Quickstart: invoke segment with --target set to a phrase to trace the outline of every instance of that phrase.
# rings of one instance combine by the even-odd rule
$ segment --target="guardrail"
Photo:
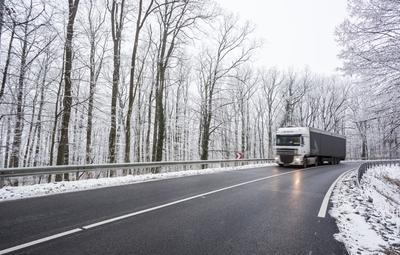
[[[382,160],[378,161],[373,160],[375,161],[370,161],[362,163],[358,169],[358,174],[357,179],[358,177],[358,182],[359,184],[361,180],[364,173],[369,169],[376,166],[387,165],[398,165],[400,164],[400,160]]]
[[[12,177],[31,176],[35,175],[56,174],[69,173],[80,172],[95,171],[116,170],[133,169],[142,168],[149,168],[171,166],[194,165],[201,165],[205,168],[210,164],[217,164],[255,162],[273,162],[275,159],[267,159],[257,158],[255,159],[242,159],[238,160],[234,159],[224,160],[209,160],[187,161],[170,161],[148,162],[125,163],[105,164],[76,165],[69,165],[47,166],[33,167],[11,168],[4,168],[0,169],[0,178],[8,177]]]

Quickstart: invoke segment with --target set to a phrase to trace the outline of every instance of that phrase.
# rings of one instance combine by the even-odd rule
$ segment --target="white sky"
[[[341,62],[338,58],[339,48],[336,43],[334,34],[336,26],[340,24],[344,19],[346,14],[346,0],[217,0],[221,7],[239,15],[242,19],[251,21],[256,27],[256,35],[264,41],[263,48],[258,51],[258,62],[267,67],[272,66],[277,66],[283,68],[303,69],[306,65],[314,72],[329,74],[333,74],[336,68],[341,66]]]

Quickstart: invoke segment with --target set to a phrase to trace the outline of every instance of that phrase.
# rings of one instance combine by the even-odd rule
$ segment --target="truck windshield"
[[[301,135],[277,135],[276,140],[276,145],[281,146],[300,146],[301,144]]]

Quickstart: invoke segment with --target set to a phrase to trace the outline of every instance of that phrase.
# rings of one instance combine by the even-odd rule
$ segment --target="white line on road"
[[[307,170],[311,168],[307,168],[273,175],[248,181],[218,189],[214,190],[204,193],[182,199],[150,208],[138,211],[112,218],[102,221],[81,227],[82,228],[77,228],[57,234],[43,238],[23,244],[8,248],[0,251],[0,255],[25,248],[31,246],[48,241],[61,237],[75,233],[80,231],[93,228],[98,226],[117,221],[156,210],[170,206],[201,197],[216,193],[249,184],[280,176]]]
[[[332,184],[325,195],[320,208],[318,215],[318,217],[323,218],[325,218],[327,209],[328,209],[329,201],[334,188],[339,180],[346,174],[355,169],[351,169],[341,174]]]
[[[0,250],[0,255],[15,251],[31,246],[41,243],[45,242],[64,236],[72,234],[83,230],[80,228],[76,228],[71,230],[63,232],[50,236],[33,241],[23,244],[12,247],[2,250]]]
[[[280,176],[296,172],[305,170],[307,169],[301,169],[303,170],[299,170],[278,174],[274,175],[253,180],[237,184],[219,189],[204,193],[193,196],[179,200],[157,206],[139,211],[127,214],[117,217],[109,219],[103,221],[88,225],[81,227],[84,229],[88,229],[102,225],[120,220],[138,215],[148,212],[156,210],[187,201],[206,196],[212,194],[227,190],[245,185],[264,180]]]

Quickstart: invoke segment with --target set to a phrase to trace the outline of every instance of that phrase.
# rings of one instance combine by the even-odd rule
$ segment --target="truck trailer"
[[[275,162],[281,166],[296,165],[306,167],[310,165],[314,165],[316,166],[326,161],[330,164],[338,164],[340,161],[345,159],[346,151],[346,139],[343,135],[336,134],[310,127],[285,127],[283,128],[279,128],[276,133],[275,158]]]

